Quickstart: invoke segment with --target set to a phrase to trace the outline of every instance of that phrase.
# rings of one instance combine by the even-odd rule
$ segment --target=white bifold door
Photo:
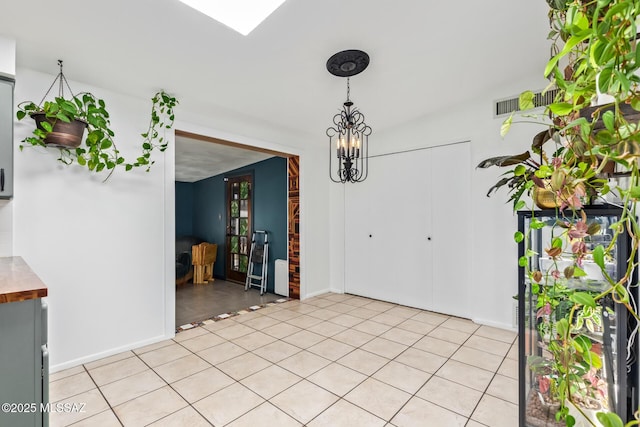
[[[369,176],[363,183],[346,184],[345,205],[345,292],[419,308],[465,317],[470,315],[468,295],[470,290],[470,226],[472,213],[469,208],[470,190],[470,144],[466,142],[369,158]]]

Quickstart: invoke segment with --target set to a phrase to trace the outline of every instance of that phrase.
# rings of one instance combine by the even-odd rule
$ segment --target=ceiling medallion
[[[365,70],[369,64],[369,55],[361,50],[345,50],[335,54],[328,59],[326,66],[328,71],[332,74],[339,77],[350,77],[358,74]]]

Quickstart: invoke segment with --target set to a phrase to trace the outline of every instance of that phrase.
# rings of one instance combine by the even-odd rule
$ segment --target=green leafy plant
[[[638,419],[630,421],[626,424],[624,424],[620,417],[614,413],[601,413],[596,414],[598,420],[602,425],[604,427],[631,427],[640,425],[640,421]],[[638,414],[636,412],[636,418],[640,418]]]
[[[638,265],[637,250],[640,245],[637,204],[640,200],[640,174],[638,166],[640,155],[640,51],[637,47],[637,18],[640,14],[640,0],[546,0],[549,6],[551,56],[543,72],[550,81],[549,88],[558,89],[554,101],[544,109],[544,114],[533,114],[533,92],[527,91],[520,95],[520,107],[529,122],[532,118],[544,128],[534,139],[532,150],[537,158],[528,152],[515,156],[500,156],[485,160],[478,167],[509,167],[489,193],[506,185],[515,210],[531,209],[532,215],[528,231],[516,233],[515,240],[529,248],[530,233],[548,225],[539,220],[530,198],[536,189],[548,189],[553,193],[557,206],[549,240],[543,243],[545,255],[528,249],[518,263],[525,268],[532,292],[537,296],[537,329],[541,336],[547,336],[546,350],[550,358],[544,372],[535,375],[559,406],[555,418],[570,427],[576,423],[571,407],[582,413],[585,402],[602,392],[596,373],[602,366],[602,361],[589,334],[593,334],[609,301],[627,311],[636,324],[640,321],[630,295]],[[619,222],[609,225],[609,242],[595,245],[589,238],[600,231],[598,224],[589,224],[581,209],[591,201],[611,192],[615,193],[620,209]],[[607,268],[607,260],[613,258],[617,240],[625,231],[632,240],[626,266],[615,278]],[[588,259],[600,271],[602,288],[597,290],[578,290],[568,286],[569,282],[586,275],[582,265]],[[622,427],[625,415],[604,411],[597,414],[598,421],[605,427]],[[618,174],[626,176],[626,183],[614,185],[603,171],[613,161]],[[544,255],[550,261],[545,269],[529,260]],[[501,135],[506,134],[514,122],[514,113],[502,124]],[[535,142],[541,135],[554,147],[545,150]],[[639,425],[638,420],[631,420],[626,426]],[[583,328],[588,322],[594,331]],[[538,364],[530,369],[540,369]]]
[[[151,152],[157,148],[160,152],[164,152],[168,146],[168,142],[164,136],[160,136],[160,131],[172,128],[175,118],[173,110],[178,103],[176,99],[162,90],[154,95],[152,99],[153,105],[148,130],[140,135],[144,138],[142,145],[142,154],[134,163],[125,165],[126,170],[130,170],[134,167],[147,166],[147,171],[154,162],[150,160]]]
[[[83,143],[77,147],[59,147],[60,154],[58,160],[67,165],[75,163],[86,167],[91,171],[100,172],[104,170],[110,171],[105,180],[109,178],[118,165],[123,165],[127,171],[139,167],[146,167],[147,172],[154,162],[151,157],[153,150],[157,149],[162,152],[166,150],[168,142],[163,133],[172,127],[174,122],[174,109],[178,103],[177,99],[162,90],[153,96],[150,122],[146,131],[142,135],[141,154],[132,162],[127,162],[121,155],[114,142],[115,133],[111,128],[110,117],[104,101],[89,93],[81,93],[66,100],[61,90],[60,95],[51,100],[37,104],[31,101],[26,101],[19,104],[16,114],[18,121],[28,117],[35,118],[39,115],[44,116],[38,123],[31,135],[22,140],[21,151],[25,146],[48,147],[48,139],[59,122],[68,123],[79,121],[87,130]],[[56,79],[60,79],[60,84],[67,81],[61,71]]]
[[[506,155],[489,158],[482,161],[477,165],[477,168],[502,167],[515,167],[502,174],[501,179],[488,190],[487,197],[504,186],[508,186],[510,195],[509,201],[513,203],[514,210],[524,209],[525,203],[522,199],[526,192],[532,189],[533,184],[532,180],[540,170],[546,170],[545,160],[548,160],[541,147],[550,139],[552,134],[547,129],[537,134],[533,139],[530,150],[516,155]],[[539,160],[534,159],[537,154]]]
[[[591,325],[602,325],[602,308],[600,304],[608,293],[604,291],[586,291],[573,285],[588,275],[582,267],[592,259],[607,273],[604,256],[600,259],[587,251],[587,243],[593,236],[601,233],[600,225],[596,222],[588,223],[585,214],[563,219],[550,226],[551,236],[539,269],[530,269],[528,273],[532,293],[536,296],[536,327],[542,340],[541,347],[551,358],[531,357],[527,364],[536,374],[539,393],[544,394],[544,400],[557,404],[556,418],[571,426],[575,421],[568,405],[573,405],[579,413],[587,409],[607,409],[606,385],[600,374],[603,367],[600,345],[593,342],[589,334],[598,337],[602,342],[602,331],[594,326],[591,330],[583,327],[588,320]],[[532,225],[535,229],[542,226],[550,227],[533,218]],[[545,370],[540,375],[542,366]]]

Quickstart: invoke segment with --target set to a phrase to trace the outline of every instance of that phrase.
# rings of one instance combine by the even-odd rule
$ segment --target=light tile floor
[[[50,426],[232,426],[309,426],[313,427],[424,426],[512,427],[517,425],[517,358],[516,333],[475,324],[471,321],[349,295],[327,294],[307,300],[284,302],[178,333],[175,338],[53,374],[50,379],[50,402],[84,403],[84,412],[51,413]]]

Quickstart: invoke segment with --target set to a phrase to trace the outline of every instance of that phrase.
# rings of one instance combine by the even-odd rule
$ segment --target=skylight
[[[282,4],[286,0],[178,0],[183,3],[246,36],[261,23]]]

